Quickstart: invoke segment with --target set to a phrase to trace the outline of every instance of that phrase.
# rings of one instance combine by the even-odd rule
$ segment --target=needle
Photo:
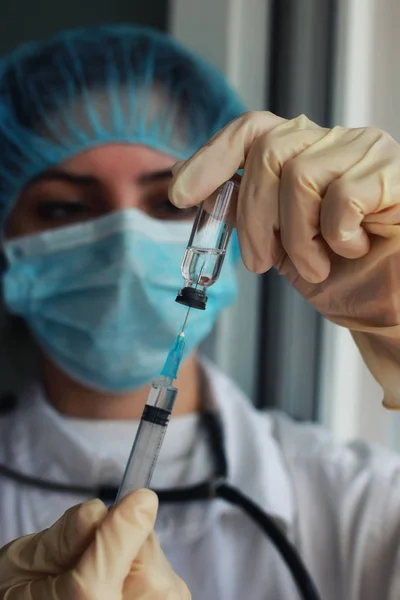
[[[183,325],[181,330],[181,334],[183,334],[186,326],[189,315],[191,308],[192,307],[188,307],[188,310],[187,310]]]

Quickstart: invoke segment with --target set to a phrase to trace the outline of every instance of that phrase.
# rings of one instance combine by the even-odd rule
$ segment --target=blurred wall
[[[371,77],[369,110],[371,122],[376,125],[390,132],[400,144],[400,120],[399,116],[400,98],[400,70],[399,66],[400,52],[400,2],[396,0],[387,0],[383,1],[373,0],[373,24],[372,28],[373,50],[370,57],[371,61]]]

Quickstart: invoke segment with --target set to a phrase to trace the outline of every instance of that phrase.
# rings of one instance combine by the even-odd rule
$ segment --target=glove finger
[[[218,133],[187,161],[183,165],[179,164],[178,169],[171,182],[169,190],[169,196],[172,203],[181,208],[197,205],[208,197],[221,185],[235,174],[237,170],[243,166],[245,159],[253,141],[261,134],[275,127],[285,120],[270,113],[261,111],[257,112],[246,113],[230,123]]]
[[[282,244],[302,278],[314,284],[324,280],[328,277],[330,269],[329,250],[321,235],[320,214],[322,198],[331,181],[339,176],[359,158],[359,154],[355,157],[350,153],[345,151],[351,139],[358,135],[356,130],[348,131],[337,128],[331,130],[322,130],[322,135],[315,139],[312,144],[286,163],[283,169],[280,193],[280,220]],[[287,138],[287,144],[291,147],[294,134]]]
[[[43,574],[43,577],[40,579],[17,584],[11,588],[7,588],[7,594],[3,600],[72,600],[86,600],[81,594],[76,594],[71,584],[71,579],[68,573],[54,577],[50,577]],[[0,599],[4,598],[0,593]]]
[[[47,565],[51,565],[51,559],[55,570],[70,567],[76,563],[93,539],[97,529],[104,519],[107,514],[107,509],[104,504],[98,499],[95,499],[81,504],[67,511],[64,516],[49,529],[43,532],[41,539],[43,550],[47,557]]]
[[[106,508],[98,499],[71,508],[51,527],[39,533],[22,537],[12,542],[2,549],[0,553],[0,591],[5,590],[14,585],[42,577],[44,573],[51,575],[60,573],[75,563],[92,539],[96,528],[106,514]]]
[[[77,590],[71,577],[70,572],[55,576],[50,576],[44,571],[39,579],[27,578],[26,582],[20,580],[4,585],[1,578],[0,593],[0,600],[72,600],[86,600],[85,596]]]
[[[398,146],[394,147],[397,154],[393,153],[394,140],[380,130],[366,129],[350,146],[348,151],[361,158],[329,186],[321,207],[321,229],[324,237],[335,253],[346,258],[359,258],[367,253],[370,246],[369,239],[363,226],[369,223],[399,223],[400,207],[397,201],[400,191],[400,177],[398,167]]]
[[[153,529],[156,517],[158,505],[157,496],[148,490],[140,490],[123,498],[108,514],[97,532],[94,540],[83,556],[73,573],[77,588],[86,593],[88,599],[98,600],[103,599],[109,600],[122,590],[124,582],[130,571],[131,567],[143,544]]]
[[[182,160],[177,162],[176,162],[171,169],[172,174],[173,176],[177,176],[181,169],[184,165],[186,161]]]
[[[259,273],[267,271],[272,265],[277,263],[281,254],[280,237],[281,220],[279,202],[281,182],[281,175],[287,161],[291,160],[325,134],[325,130],[313,124],[303,117],[283,123],[255,140],[248,154],[245,166],[239,193],[237,224],[239,239],[243,261],[251,271]]]
[[[360,258],[368,253],[370,245],[369,238],[362,226],[364,218],[364,210],[362,205],[362,201],[359,195],[360,189],[356,182],[352,182],[346,176],[335,181],[330,187],[321,205],[321,231],[324,238],[335,253],[345,258],[352,259]]]
[[[145,597],[150,599],[163,598],[182,600],[190,599],[190,594],[186,585],[173,570],[162,549],[153,531],[143,545],[138,555],[133,564],[124,586],[124,600],[134,600],[137,598]]]

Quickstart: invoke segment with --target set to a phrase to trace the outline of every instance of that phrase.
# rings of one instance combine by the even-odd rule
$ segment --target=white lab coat
[[[219,411],[223,423],[230,481],[276,518],[299,550],[315,581],[324,600],[400,600],[400,457],[381,449],[362,444],[343,446],[337,444],[317,426],[296,424],[278,414],[269,414],[256,412],[234,384],[208,364],[206,370],[212,401]],[[156,532],[173,567],[188,583],[194,600],[294,600],[299,598],[284,564],[262,532],[238,509],[220,500],[173,506],[161,506]],[[131,423],[94,423],[86,430],[78,420],[65,419],[47,404],[40,387],[34,387],[20,399],[18,410],[0,418],[0,461],[27,474],[63,482],[90,485],[120,480],[133,434]],[[8,480],[0,479],[0,546],[18,536],[47,527],[71,505],[87,499],[72,494],[66,496],[25,487]],[[193,483],[208,475],[212,468],[206,444],[201,434],[194,445],[187,440],[197,429],[192,417],[180,417],[169,427],[163,461],[174,463],[174,448],[178,440],[187,445],[185,461],[168,475],[168,468],[159,471],[157,484]]]

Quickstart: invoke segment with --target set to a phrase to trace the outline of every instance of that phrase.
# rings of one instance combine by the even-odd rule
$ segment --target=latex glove
[[[158,504],[156,494],[147,490],[141,490],[125,497],[109,512],[99,499],[71,508],[50,528],[38,534],[25,536],[12,542],[0,550],[0,600],[123,600],[146,599],[190,600],[190,594],[182,580],[175,574],[166,559],[156,539],[153,530]]]
[[[322,128],[303,116],[288,121],[267,112],[246,113],[228,125],[187,161],[176,165],[170,189],[170,199],[177,207],[190,207],[207,198],[225,181],[232,177],[238,169],[244,167],[236,211],[236,222],[243,261],[252,272],[262,273],[275,266],[303,296],[330,320],[351,330],[369,368],[384,389],[384,404],[392,409],[400,407],[400,147],[387,133],[375,128]]]

